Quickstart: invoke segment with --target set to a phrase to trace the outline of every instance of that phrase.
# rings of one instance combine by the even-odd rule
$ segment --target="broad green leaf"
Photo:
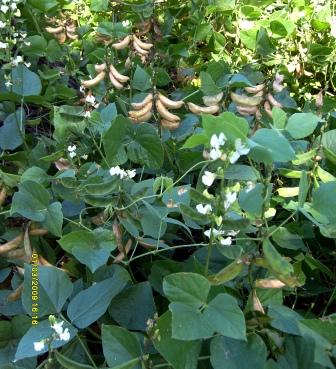
[[[110,231],[102,229],[97,229],[91,232],[84,230],[71,232],[62,237],[58,242],[64,250],[72,254],[82,263],[88,266],[92,273],[99,267],[105,264],[110,256],[112,251],[116,248],[114,234]]]
[[[222,131],[227,138],[232,141],[239,138],[245,142],[249,127],[246,119],[238,117],[234,114],[230,112],[225,112],[216,117],[211,115],[202,115],[202,123],[204,130],[205,135],[208,137],[209,143],[213,134],[219,135]]]
[[[246,331],[245,320],[244,315],[239,306],[235,298],[228,294],[219,294],[210,302],[204,312],[204,315],[208,322],[208,324],[211,324],[213,331],[220,333],[224,336],[240,340],[246,340]]]
[[[119,115],[113,120],[110,128],[108,130],[104,135],[103,138],[104,149],[108,162],[112,163],[119,150],[122,146],[125,136],[126,132],[126,128],[129,123],[128,119],[123,116]]]
[[[44,223],[45,227],[54,235],[60,237],[61,237],[62,233],[63,217],[62,206],[60,202],[54,202],[48,206],[46,216]]]
[[[287,118],[287,114],[282,109],[277,107],[273,107],[272,112],[272,116],[274,127],[277,129],[284,129],[286,124]]]
[[[210,74],[202,71],[200,74],[201,84],[201,91],[202,91],[204,95],[208,96],[215,95],[221,92],[221,88],[217,87]]]
[[[187,342],[188,341],[177,340],[172,337],[172,318],[171,313],[172,312],[168,311],[162,315],[157,322],[156,328],[159,330],[159,336],[153,342],[155,347],[162,356],[172,365],[174,369],[196,369],[198,362],[198,358],[201,347],[201,342],[196,340]]]
[[[299,327],[298,322],[303,319],[303,317],[291,309],[285,306],[281,305],[274,305],[272,304],[268,306],[268,315],[271,319],[271,326],[285,333],[296,335],[302,335]]]
[[[131,83],[133,88],[140,91],[145,91],[150,89],[152,84],[150,75],[142,68],[141,68],[138,64],[134,73],[133,78]]]
[[[132,333],[121,327],[110,325],[102,324],[102,340],[103,350],[104,356],[108,364],[111,369],[116,368],[125,364],[129,362],[133,362],[131,366],[126,367],[130,369],[133,368],[137,369],[141,369],[140,360],[142,355],[142,351],[140,343],[136,335]]]
[[[198,274],[190,273],[175,273],[177,274],[172,274],[165,277],[163,283],[163,290],[168,299],[173,302],[178,302],[189,305],[193,306],[198,307],[205,303],[206,303],[207,296],[210,290],[210,284],[206,278]]]
[[[312,134],[317,126],[320,119],[317,115],[310,113],[295,113],[289,117],[286,127],[286,129],[291,136],[295,139],[300,139],[308,136]]]
[[[30,71],[24,64],[20,64],[12,70],[11,75],[11,79],[13,84],[10,88],[10,91],[19,95],[25,97],[25,96],[40,95],[42,88],[41,82],[39,76],[35,73]]]
[[[21,339],[17,348],[15,356],[15,360],[17,361],[25,358],[34,357],[48,352],[48,345],[45,345],[41,351],[37,352],[34,348],[34,342],[38,342],[44,339],[48,338],[55,332],[50,326],[49,320],[40,321],[39,324],[30,328],[24,335]],[[70,335],[70,340],[66,341],[57,339],[53,340],[51,344],[51,348],[54,349],[58,348],[66,344],[70,341],[75,337],[77,333],[77,329],[65,321],[62,327],[64,329],[68,328]]]
[[[182,147],[182,149],[191,148],[193,148],[200,145],[204,145],[208,143],[209,141],[208,137],[206,135],[202,134],[197,134],[190,136],[186,141]]]
[[[132,140],[127,146],[127,152],[129,157],[132,162],[141,164],[153,169],[161,168],[163,163],[164,155],[163,148],[159,137],[155,129],[151,124],[147,123],[143,123],[135,125]]]
[[[216,285],[224,284],[224,283],[229,281],[237,277],[242,271],[244,267],[244,264],[239,260],[231,263],[222,269],[217,273],[216,274],[209,277],[208,278],[211,284]]]
[[[147,326],[148,319],[153,318],[156,310],[151,287],[149,282],[142,282],[128,288],[123,291],[117,296],[114,298],[109,307],[109,312],[111,316],[117,323],[126,328],[132,330],[145,331]]]
[[[4,121],[2,126],[0,128],[0,148],[3,150],[13,150],[17,148],[22,145],[25,135],[25,111],[22,109],[18,109],[15,113],[9,114]]]
[[[260,179],[260,175],[258,171],[254,168],[248,165],[234,164],[235,165],[230,165],[224,172],[224,176],[227,180],[228,179],[243,181],[256,181]]]
[[[211,363],[214,369],[263,369],[266,362],[267,354],[267,349],[265,344],[258,334],[248,334],[246,342],[240,341],[225,337],[215,337],[211,342],[210,346],[211,358],[210,357]]]
[[[272,234],[272,238],[275,243],[279,246],[283,248],[295,250],[306,250],[306,247],[301,237],[298,235],[294,233],[289,232],[286,227],[279,227],[276,232]]]
[[[84,364],[79,363],[65,356],[60,353],[61,352],[55,351],[55,355],[56,359],[61,366],[67,369],[94,369],[92,366]]]
[[[262,162],[276,161],[277,162],[287,162],[295,158],[295,153],[289,142],[281,133],[276,130],[271,129],[261,128],[253,135],[249,141],[251,149],[249,156],[251,156],[254,160]]]
[[[11,215],[17,213],[25,217],[34,221],[41,222],[45,220],[47,215],[47,210],[51,197],[48,191],[44,187],[37,183],[32,181],[26,181],[19,184],[19,191],[14,194],[11,209]]]
[[[68,306],[67,313],[71,322],[79,328],[85,328],[101,317],[106,311],[113,297],[115,297],[124,288],[126,283],[125,280],[116,275],[101,282],[96,283],[90,287],[78,293],[70,302]]]
[[[298,201],[298,205],[299,207],[303,207],[307,197],[310,185],[309,184],[308,175],[306,171],[302,171],[301,173],[299,187]]]
[[[32,304],[36,300],[32,300],[32,287],[38,283],[38,293],[39,315],[41,317],[49,314],[60,313],[66,301],[70,296],[73,290],[73,286],[69,278],[65,272],[55,267],[39,266],[37,267],[38,271],[36,273],[34,268],[34,274],[31,265],[25,264],[25,276],[22,297],[22,302],[25,309],[28,314],[32,314],[31,310]],[[33,275],[37,273],[37,277]]]
[[[263,205],[264,199],[264,193],[265,189],[263,184],[259,183],[252,189],[250,190],[245,190],[241,191],[238,198],[240,207],[245,211],[255,216],[260,217],[262,212]]]
[[[278,358],[277,365],[279,369],[324,369],[321,365],[314,363],[314,356],[315,345],[313,340],[309,337],[299,337],[287,336],[285,340],[285,352]]]
[[[322,215],[328,218],[330,223],[334,223],[336,220],[336,214],[335,210],[336,204],[336,182],[332,182],[322,183],[319,188],[314,191],[313,196],[312,205],[313,209]]]

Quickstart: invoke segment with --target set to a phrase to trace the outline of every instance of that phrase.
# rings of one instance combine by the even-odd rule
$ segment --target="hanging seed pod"
[[[144,99],[142,102],[136,103],[131,103],[132,108],[136,110],[140,110],[141,109],[145,106],[151,101],[153,100],[153,94],[151,93],[149,93]]]
[[[223,92],[218,93],[220,94],[212,95],[207,95],[202,98],[205,105],[209,107],[212,106],[217,105],[223,97]]]
[[[60,27],[47,27],[45,28],[46,32],[50,33],[51,34],[56,34],[54,35],[61,33],[64,29],[64,27],[62,26],[58,26]]]
[[[193,103],[189,102],[188,104],[187,102],[190,111],[195,114],[199,115],[204,113],[205,114],[214,114],[218,112],[219,110],[219,105],[215,105],[207,107],[203,107]]]
[[[113,74],[114,73],[109,72],[109,77],[112,84],[117,90],[123,89],[124,88],[123,84],[118,81]]]
[[[177,109],[181,108],[184,104],[184,103],[182,100],[176,101],[170,99],[160,93],[157,94],[158,98],[165,107],[169,109]]]
[[[0,191],[0,207],[2,207],[2,205],[3,205],[5,201],[7,196],[7,192],[5,187],[2,187]]]
[[[160,122],[161,126],[169,130],[175,130],[180,127],[180,122],[169,121],[165,119],[162,119]]]
[[[106,76],[106,72],[102,71],[94,78],[89,80],[83,81],[82,80],[82,85],[87,88],[88,88],[92,87],[96,85],[103,80],[104,80],[105,76]]]
[[[152,101],[149,101],[143,108],[139,110],[129,111],[128,113],[130,117],[135,118],[142,116],[146,114],[152,110],[153,105]]]
[[[110,71],[113,75],[120,83],[124,83],[128,81],[129,79],[129,77],[122,74],[118,72],[116,68],[112,65],[110,65]]]
[[[249,107],[237,105],[236,107],[238,112],[242,115],[245,116],[257,114],[256,113],[258,109],[258,107],[257,106],[253,106]]]
[[[246,92],[253,94],[256,94],[264,90],[265,86],[265,84],[261,84],[251,87],[246,87],[244,88]]]
[[[126,48],[129,44],[131,40],[131,36],[129,35],[124,38],[124,39],[119,42],[115,43],[112,44],[112,47],[117,50],[120,50]]]
[[[267,98],[271,105],[274,107],[282,108],[283,107],[281,103],[276,100],[271,93],[268,93],[267,96]]]
[[[232,101],[236,103],[237,105],[246,106],[255,106],[260,104],[262,100],[262,97],[258,96],[254,96],[250,97],[246,95],[241,95],[231,92],[230,96],[231,96]]]
[[[129,117],[130,120],[134,123],[148,122],[152,116],[152,112],[151,111],[143,115],[136,117]]]
[[[24,237],[23,233],[13,239],[4,244],[0,245],[0,255],[4,254],[19,247],[22,242]]]
[[[136,43],[141,49],[149,51],[147,50],[150,50],[153,46],[153,44],[151,43],[147,43],[142,41],[134,35],[133,36],[133,43]]]
[[[270,118],[273,118],[272,109],[272,108],[268,100],[266,102],[265,100],[264,107],[265,111]]]
[[[178,116],[171,113],[167,110],[160,100],[157,100],[156,102],[156,106],[157,110],[163,119],[173,122],[180,122],[181,119]]]

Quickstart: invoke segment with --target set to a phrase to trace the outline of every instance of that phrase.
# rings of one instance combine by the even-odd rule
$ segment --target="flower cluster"
[[[34,350],[38,352],[43,350],[45,348],[46,344],[50,343],[52,340],[57,339],[55,340],[69,341],[70,337],[70,333],[68,328],[63,328],[64,321],[57,322],[56,318],[52,315],[50,315],[49,318],[50,323],[50,327],[54,330],[53,336],[50,338],[46,338],[36,342],[33,342]]]
[[[120,179],[127,178],[131,178],[135,177],[136,173],[136,170],[126,170],[126,171],[119,167],[120,166],[114,166],[116,167],[112,167],[109,171],[110,175],[113,176],[115,175],[120,177]]]
[[[228,157],[223,151],[223,146],[227,143],[227,139],[223,132],[217,136],[216,134],[212,135],[210,142],[211,150],[208,154],[210,159],[213,160],[222,159],[220,160],[224,161],[228,158],[231,164],[235,163],[240,157],[240,156],[248,154],[250,150],[250,148],[242,143],[241,139],[239,138],[235,140],[234,145],[235,150],[231,152]]]
[[[73,158],[77,155],[76,152],[77,148],[76,145],[69,145],[67,148],[68,153],[69,151],[69,155],[72,159]]]
[[[231,245],[233,240],[232,237],[235,237],[240,231],[229,230],[229,231],[222,230],[212,229],[212,236],[218,240],[222,246],[229,246]],[[209,238],[211,237],[211,229],[208,229],[208,230],[204,232],[204,235]]]

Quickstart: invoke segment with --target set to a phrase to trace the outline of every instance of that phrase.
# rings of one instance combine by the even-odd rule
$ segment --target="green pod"
[[[216,274],[207,278],[209,280],[211,284],[215,285],[219,285],[229,281],[235,278],[240,274],[244,267],[244,264],[240,261],[242,260],[238,260],[231,263],[224,268]]]
[[[89,184],[84,187],[84,189],[88,195],[105,195],[110,193],[117,189],[118,183],[119,183],[119,179],[115,177],[108,181],[102,183],[94,184]]]
[[[92,206],[101,207],[105,208],[106,207],[111,204],[111,197],[102,197],[90,195],[85,195],[83,199],[85,203],[86,203]]]

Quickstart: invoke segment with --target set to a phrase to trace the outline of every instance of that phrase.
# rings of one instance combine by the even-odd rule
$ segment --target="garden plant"
[[[331,0],[86,0],[0,0],[0,369],[156,369],[336,369],[336,43],[336,3]]]

